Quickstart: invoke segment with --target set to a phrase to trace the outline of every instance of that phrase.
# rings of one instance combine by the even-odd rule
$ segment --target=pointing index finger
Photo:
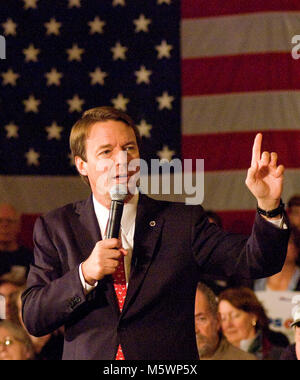
[[[261,133],[258,133],[255,138],[252,151],[252,155],[251,166],[254,167],[255,167],[258,161],[260,160],[261,156],[262,135]]]

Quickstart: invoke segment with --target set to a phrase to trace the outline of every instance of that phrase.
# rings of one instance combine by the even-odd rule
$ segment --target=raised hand
[[[248,170],[247,177],[245,183],[254,196],[256,197],[259,207],[265,210],[271,210],[277,208],[279,205],[283,187],[283,180],[284,166],[282,165],[277,166],[277,153],[263,152],[261,155],[262,134],[258,133],[255,138],[252,153],[251,167]]]

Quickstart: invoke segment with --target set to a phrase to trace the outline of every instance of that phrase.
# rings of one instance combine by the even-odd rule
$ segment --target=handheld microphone
[[[119,238],[119,234],[124,204],[124,201],[128,194],[126,185],[121,184],[117,184],[110,189],[111,203],[107,228],[106,234],[106,238]]]

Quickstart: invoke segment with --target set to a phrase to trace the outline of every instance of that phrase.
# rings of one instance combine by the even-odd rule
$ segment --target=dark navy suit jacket
[[[130,280],[123,310],[120,314],[111,276],[106,276],[91,293],[85,296],[79,275],[79,264],[88,257],[101,236],[93,206],[92,198],[71,204],[51,212],[37,220],[34,231],[35,261],[30,270],[26,290],[23,295],[23,316],[25,324],[31,334],[39,336],[46,334],[62,325],[66,326],[63,359],[114,359],[119,344],[121,344],[126,359],[156,359],[185,360],[198,358],[195,338],[194,319],[194,304],[195,292],[200,273],[230,277],[237,273],[244,278],[255,278],[268,276],[280,271],[284,262],[289,232],[278,228],[257,215],[250,238],[227,233],[208,222],[202,207],[154,200],[140,194],[137,212]]]

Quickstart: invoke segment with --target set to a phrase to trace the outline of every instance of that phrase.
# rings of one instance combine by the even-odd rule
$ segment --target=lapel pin
[[[154,227],[156,224],[156,222],[154,221],[150,221],[149,225],[152,227]]]

